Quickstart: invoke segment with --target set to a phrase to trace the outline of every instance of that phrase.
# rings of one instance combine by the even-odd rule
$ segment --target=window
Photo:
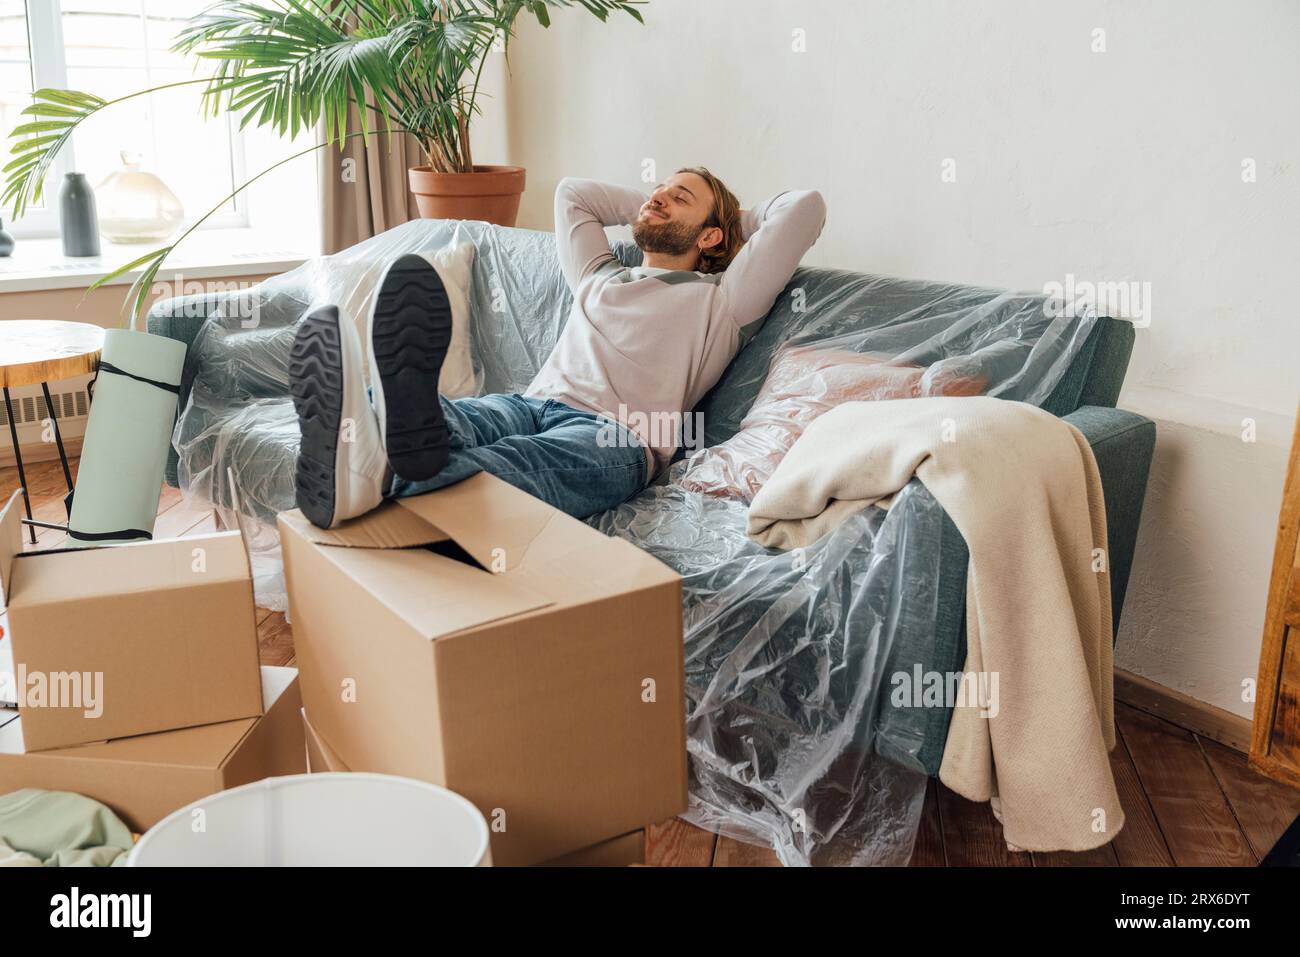
[[[8,132],[17,124],[34,88],[53,87],[86,91],[108,99],[148,88],[203,76],[194,59],[169,52],[183,21],[210,7],[212,0],[0,0],[0,164],[9,162]],[[207,212],[264,165],[247,170],[245,136],[238,131],[238,120],[226,115],[206,120],[199,115],[199,83],[154,93],[113,106],[83,123],[47,180],[43,203],[10,228],[18,236],[57,235],[56,196],[65,171],[84,171],[94,186],[121,166],[123,151],[140,154],[144,168],[159,175],[180,198],[190,222]],[[226,202],[204,228],[243,227],[270,216],[252,216],[249,193]],[[315,178],[294,161],[297,171],[289,190],[295,194],[260,201],[266,190],[252,193],[253,201],[315,204]],[[283,140],[275,150],[277,160],[313,143],[311,133],[292,143]],[[255,149],[257,163],[263,163],[265,146]],[[251,135],[261,144],[266,134]]]
[[[28,25],[24,0],[0,0],[0,135],[4,136],[0,144],[0,168],[7,164],[11,158],[7,133],[20,122],[21,110],[31,102],[30,95],[35,83],[28,37]],[[26,223],[38,224],[37,228],[44,232],[49,216],[48,204],[44,203],[28,212]],[[11,224],[9,228],[17,233],[24,227]]]

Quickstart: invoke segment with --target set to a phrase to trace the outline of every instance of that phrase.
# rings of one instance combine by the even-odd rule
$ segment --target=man
[[[746,212],[724,184],[703,167],[680,170],[647,196],[631,189],[571,178],[560,182],[554,204],[560,266],[575,297],[570,317],[550,357],[524,394],[445,400],[435,391],[451,333],[451,307],[437,272],[422,257],[406,255],[391,264],[380,283],[369,319],[370,391],[367,395],[358,336],[333,306],[317,310],[302,321],[290,352],[291,389],[303,434],[296,477],[298,505],[311,521],[324,529],[374,509],[386,498],[420,495],[485,470],[578,518],[616,506],[641,491],[669,461],[681,440],[679,433],[650,424],[682,421],[758,328],[824,225],[825,203],[816,191],[785,192]],[[644,266],[624,268],[611,252],[603,227],[627,224],[644,255]]]

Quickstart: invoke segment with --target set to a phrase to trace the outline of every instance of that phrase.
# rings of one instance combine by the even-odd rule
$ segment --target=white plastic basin
[[[429,783],[402,777],[367,773],[315,773],[271,778],[210,795],[170,814],[142,836],[129,855],[127,866],[491,866],[488,825],[476,807],[460,795]]]

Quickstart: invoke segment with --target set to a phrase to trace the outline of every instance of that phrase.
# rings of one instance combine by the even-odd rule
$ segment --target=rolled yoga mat
[[[186,346],[169,338],[117,328],[106,332],[82,449],[69,521],[69,538],[72,543],[101,544],[146,540],[152,537],[175,419]]]

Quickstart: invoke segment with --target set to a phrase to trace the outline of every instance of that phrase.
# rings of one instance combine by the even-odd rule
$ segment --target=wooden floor
[[[1255,866],[1300,811],[1300,792],[1272,782],[1249,769],[1244,755],[1154,716],[1117,703],[1116,717],[1120,741],[1112,755],[1112,767],[1128,822],[1113,842],[1097,850],[1080,854],[1009,853],[988,805],[966,801],[935,781],[930,781],[912,863],[916,866]],[[646,863],[661,866],[780,866],[775,854],[674,820],[650,829]],[[35,517],[53,522],[66,521],[62,501],[66,488],[58,462],[43,462],[27,467],[28,481]],[[214,529],[211,510],[187,507],[175,489],[163,488],[155,537],[183,536]],[[294,664],[292,633],[282,614],[259,609],[258,626],[262,663],[272,665]],[[15,468],[0,469],[0,491],[6,499],[19,484]],[[62,532],[41,530],[36,548],[52,548],[62,541]]]

